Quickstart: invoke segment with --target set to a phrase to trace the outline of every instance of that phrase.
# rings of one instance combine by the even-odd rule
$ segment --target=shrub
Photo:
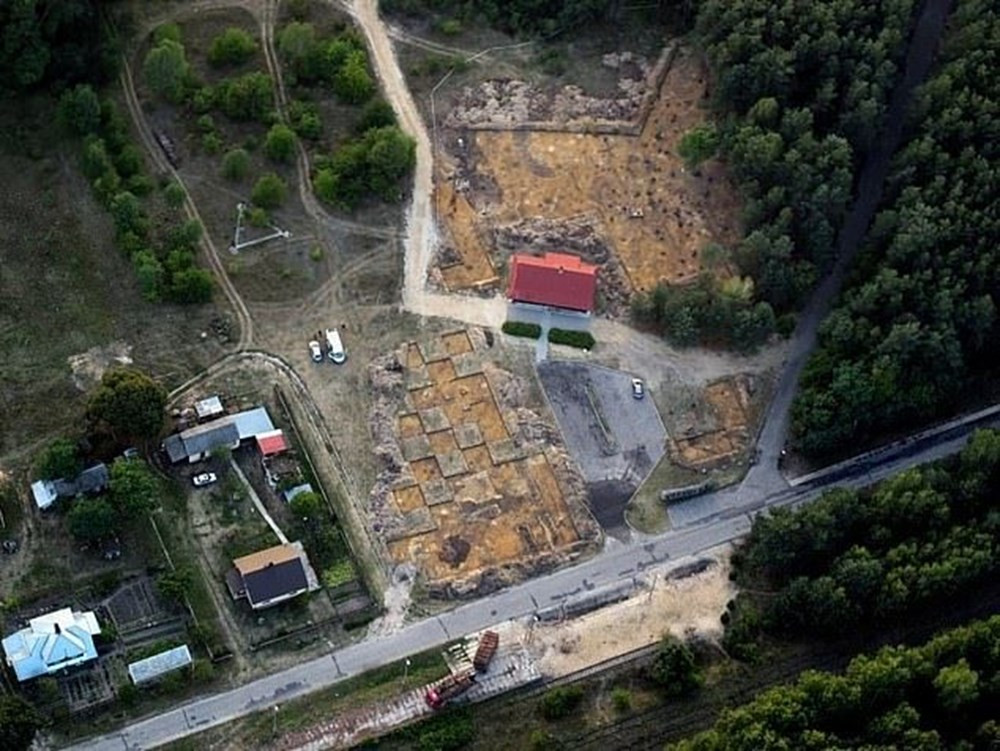
[[[183,270],[173,275],[171,281],[170,296],[172,300],[179,303],[192,304],[206,303],[211,300],[214,287],[214,281],[210,272],[204,269],[192,267]]]
[[[251,35],[242,29],[230,27],[212,40],[208,56],[208,60],[212,65],[217,67],[225,65],[238,65],[245,62],[253,56],[257,49],[257,43]]]
[[[552,689],[544,694],[538,705],[540,714],[547,720],[555,720],[563,718],[572,713],[581,704],[584,694],[582,687],[574,685],[573,686],[559,687]]]
[[[364,107],[357,128],[358,133],[364,133],[369,130],[383,127],[396,125],[396,115],[391,105],[381,97],[375,97],[368,102]]]
[[[268,226],[270,223],[270,218],[268,213],[265,209],[258,207],[253,207],[246,214],[247,223],[251,226],[260,228]]]
[[[77,447],[75,442],[65,438],[59,438],[49,444],[43,452],[39,460],[38,473],[38,478],[50,480],[62,478],[73,479],[83,466],[77,454]]]
[[[289,162],[294,157],[296,146],[296,137],[294,131],[286,125],[279,123],[270,128],[267,134],[264,146],[265,153],[271,160],[279,162]]]
[[[181,28],[175,23],[166,23],[156,27],[153,32],[153,37],[154,45],[158,45],[164,41],[169,40],[180,44],[182,40]]]
[[[441,33],[448,36],[454,36],[459,34],[462,30],[461,20],[450,18],[441,22],[440,27]]]
[[[322,134],[322,124],[317,107],[314,103],[300,100],[293,100],[289,105],[289,118],[292,128],[299,137],[311,140],[318,140]]]
[[[178,42],[171,39],[165,39],[151,49],[144,60],[143,71],[147,83],[156,94],[174,103],[180,102],[183,97],[185,85],[190,72],[190,67],[186,59],[184,47]]]
[[[516,321],[506,321],[502,326],[502,331],[508,335],[536,339],[540,338],[541,332],[541,328],[538,324]]]
[[[58,119],[62,125],[76,135],[86,135],[97,132],[100,125],[101,115],[101,105],[95,92],[91,86],[86,84],[81,84],[64,92],[60,98],[58,108]]]
[[[686,644],[669,635],[662,640],[656,656],[647,670],[648,677],[662,687],[668,696],[682,696],[692,693],[701,685],[702,679],[693,654]]]
[[[467,711],[456,711],[452,710],[435,716],[430,720],[419,726],[419,734],[417,738],[417,750],[422,751],[455,751],[466,748],[476,736],[476,725]]]
[[[276,209],[286,200],[287,189],[283,180],[277,175],[273,173],[267,173],[257,180],[251,194],[251,200],[256,206],[266,209]]]
[[[218,154],[222,150],[223,142],[218,132],[213,131],[204,134],[202,137],[202,147],[207,154],[212,155]]]
[[[226,152],[223,158],[221,171],[223,176],[228,180],[235,181],[242,181],[247,175],[250,168],[250,158],[248,152],[242,148],[235,148]]]
[[[620,713],[628,712],[631,708],[632,702],[631,692],[622,687],[617,687],[612,691],[611,696],[612,704],[616,711]]]
[[[241,121],[262,120],[267,117],[273,108],[273,98],[272,83],[269,76],[261,72],[253,72],[240,77],[222,82],[218,88],[218,104],[226,116],[234,120]]]
[[[182,186],[177,181],[170,181],[163,190],[164,198],[169,207],[176,209],[183,205],[185,198],[185,192]]]
[[[349,104],[359,104],[369,99],[375,93],[375,83],[368,71],[366,56],[362,50],[352,50],[337,71],[334,77],[333,84],[334,91],[338,98]]]
[[[569,330],[554,328],[550,329],[548,338],[551,343],[565,345],[587,350],[592,349],[596,343],[594,338],[589,332],[583,331]]]

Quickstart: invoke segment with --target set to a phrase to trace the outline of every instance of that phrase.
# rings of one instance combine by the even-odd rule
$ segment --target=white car
[[[645,389],[644,382],[638,378],[633,378],[631,382],[632,395],[636,399],[643,399],[645,394]]]
[[[309,341],[309,348],[312,361],[318,363],[323,361],[323,353],[319,342],[315,340]]]
[[[216,473],[202,473],[192,478],[192,482],[195,487],[203,487],[215,483],[218,479]]]

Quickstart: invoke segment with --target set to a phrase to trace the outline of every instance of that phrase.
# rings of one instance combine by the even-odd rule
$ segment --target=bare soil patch
[[[729,600],[735,596],[736,589],[728,577],[730,567],[728,549],[713,557],[703,572],[681,578],[655,575],[649,588],[620,603],[562,623],[539,623],[530,630],[529,643],[544,675],[554,677],[565,675],[658,641],[667,633],[683,639],[697,638],[716,642],[721,636],[723,629],[719,620]]]
[[[437,208],[446,247],[439,261],[442,282],[451,289],[472,288],[495,283],[506,255],[516,250],[549,249],[560,233],[572,237],[588,226],[591,237],[576,251],[603,264],[615,309],[630,292],[650,290],[657,282],[682,283],[693,280],[702,269],[701,251],[710,243],[732,244],[740,236],[738,195],[720,163],[708,163],[696,174],[687,172],[675,150],[683,133],[706,119],[702,106],[708,83],[707,72],[695,54],[683,48],[675,55],[638,136],[529,130],[472,130],[467,127],[441,128],[444,151],[437,178]],[[529,113],[546,109],[530,93],[495,91],[490,104],[482,104],[474,122],[481,129],[484,113],[494,113],[493,123],[504,123],[508,108]],[[633,108],[622,109],[613,100],[604,100],[608,119],[634,116]],[[574,109],[553,99],[547,106],[549,118],[563,117]],[[458,116],[446,122],[456,126],[465,121]],[[468,96],[475,102],[483,98],[470,89]],[[460,102],[454,112],[469,114]],[[612,251],[594,250],[602,243]],[[537,230],[531,223],[544,222]]]
[[[497,366],[496,356],[475,332],[451,331],[440,337],[410,342],[370,365],[369,374],[375,397],[371,422],[376,454],[384,465],[370,498],[369,513],[375,534],[384,538],[392,561],[415,564],[430,594],[445,597],[478,595],[559,564],[592,548],[601,533],[585,509],[582,479],[565,451],[549,416],[544,414],[526,378]]]
[[[756,385],[753,377],[744,374],[721,379],[707,385],[704,389],[700,400],[691,404],[690,408],[673,417],[674,430],[671,434],[671,458],[680,466],[691,469],[712,468],[731,459],[746,450],[751,438],[751,402]]]

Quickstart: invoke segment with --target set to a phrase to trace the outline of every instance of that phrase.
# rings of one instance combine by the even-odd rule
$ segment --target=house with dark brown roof
[[[226,582],[232,596],[236,600],[245,598],[253,609],[263,609],[296,597],[304,593],[318,588],[318,582],[300,543],[287,543],[253,553],[234,560],[233,567],[227,575]]]

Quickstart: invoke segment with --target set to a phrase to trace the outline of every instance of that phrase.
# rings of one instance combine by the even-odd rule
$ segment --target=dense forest
[[[760,751],[764,749],[826,750],[831,749],[906,749],[928,751],[939,749],[988,750],[1000,747],[1000,725],[996,711],[1000,703],[1000,615],[943,633],[917,648],[892,647],[855,658],[843,675],[811,671],[802,675],[794,684],[772,688],[745,705],[724,711],[712,729],[671,747],[674,751]]]
[[[454,21],[464,21],[470,24],[485,24],[509,33],[551,33],[589,21],[597,20],[606,16],[616,4],[611,0],[383,0],[380,4],[384,12],[391,13],[423,14],[428,13],[438,14]]]
[[[913,469],[893,477],[872,490],[837,489],[796,510],[780,509],[755,519],[750,535],[734,559],[735,579],[745,590],[727,612],[726,649],[736,657],[754,658],[759,632],[795,637],[861,637],[876,630],[898,625],[941,604],[956,607],[974,595],[977,586],[996,577],[1000,567],[1000,508],[995,501],[1000,487],[1000,432],[980,430],[957,457],[940,464]]]
[[[780,317],[799,307],[833,259],[835,237],[850,202],[858,168],[880,131],[890,93],[899,77],[916,3],[912,0],[819,0],[805,4],[788,0],[705,0],[698,9],[695,37],[707,54],[715,81],[712,97],[717,123],[695,129],[680,142],[680,153],[694,170],[700,161],[717,153],[726,159],[743,192],[745,239],[730,252],[748,293],[735,302],[725,286],[706,278],[698,288],[662,286],[651,295],[635,299],[634,314],[685,345],[699,339],[751,347],[765,340],[778,320],[787,332],[794,321]],[[754,311],[755,326],[737,335],[732,332],[735,316],[706,315],[705,289],[712,309]],[[766,307],[774,311],[768,328]]]
[[[114,40],[104,33],[100,13],[102,7],[112,4],[107,0],[11,0],[0,4],[0,96],[10,96],[45,88],[51,89],[82,82],[105,83],[116,74],[118,52]]]
[[[993,0],[959,0],[933,77],[919,90],[912,113],[909,142],[896,156],[883,207],[874,222],[866,246],[838,304],[819,332],[819,346],[806,368],[793,414],[795,441],[804,452],[815,455],[837,452],[887,432],[905,429],[942,414],[997,373],[997,300],[1000,293],[1000,187],[996,178],[1000,156],[1000,34],[1000,6]]]

